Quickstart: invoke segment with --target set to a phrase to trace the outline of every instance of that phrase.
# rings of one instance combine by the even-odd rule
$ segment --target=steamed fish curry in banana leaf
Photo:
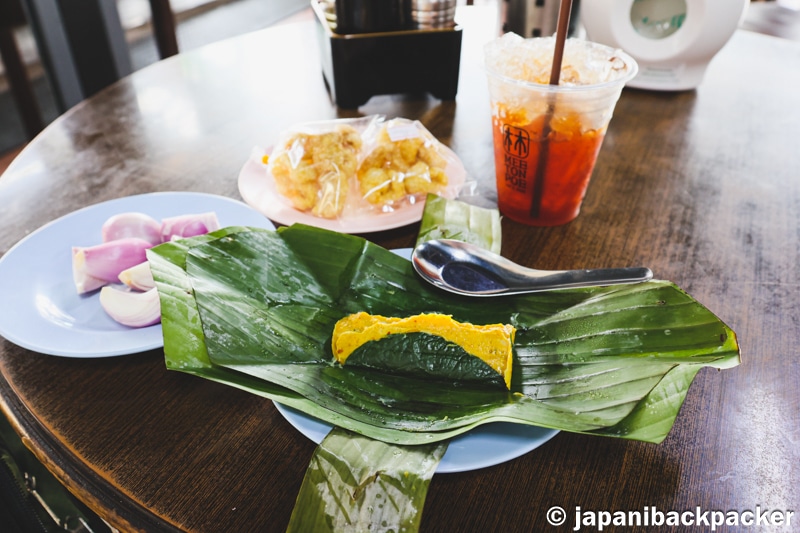
[[[499,376],[506,388],[510,389],[515,328],[511,325],[493,324],[480,326],[456,321],[449,315],[429,313],[402,318],[381,316],[360,312],[346,317],[338,321],[333,329],[332,348],[334,356],[339,363],[364,366],[379,370],[425,375],[434,379],[439,378],[470,381],[475,380],[497,381]]]

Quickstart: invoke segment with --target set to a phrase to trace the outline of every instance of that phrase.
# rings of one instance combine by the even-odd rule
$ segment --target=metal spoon
[[[442,239],[424,242],[417,246],[412,254],[412,263],[415,269],[425,280],[442,289],[458,294],[474,296],[494,296],[536,292],[565,288],[584,287],[641,282],[651,279],[653,275],[650,269],[642,267],[557,271],[536,270],[524,267],[477,246],[454,240]]]

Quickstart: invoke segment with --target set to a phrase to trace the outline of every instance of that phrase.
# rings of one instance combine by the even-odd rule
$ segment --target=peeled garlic
[[[101,233],[103,242],[107,242],[125,238],[139,238],[148,241],[153,245],[161,243],[161,224],[151,217],[145,214],[136,212],[129,212],[115,215],[106,220],[101,229]]]
[[[122,290],[113,286],[106,286],[101,289],[99,298],[101,305],[111,318],[123,325],[131,327],[144,327],[159,323],[161,319],[160,304],[157,289],[153,288],[145,292],[137,292]]]
[[[146,291],[155,287],[155,283],[148,262],[144,262],[123,271],[119,274],[119,280],[126,285],[131,288],[142,291]]]

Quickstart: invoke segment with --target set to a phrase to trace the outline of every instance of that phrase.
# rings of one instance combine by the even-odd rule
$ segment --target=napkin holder
[[[447,28],[403,30],[378,33],[336,34],[331,25],[336,23],[329,18],[318,0],[311,1],[316,16],[322,69],[325,84],[334,102],[341,108],[354,109],[365,104],[373,96],[392,94],[414,94],[429,93],[440,100],[455,100],[459,76],[462,28],[458,26]]]

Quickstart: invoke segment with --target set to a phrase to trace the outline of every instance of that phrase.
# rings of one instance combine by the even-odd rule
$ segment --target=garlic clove
[[[117,282],[122,271],[146,261],[146,250],[152,247],[152,244],[144,240],[136,238],[124,238],[93,246],[73,248],[73,269],[77,263],[84,272],[90,276],[109,282]]]
[[[123,325],[136,328],[149,326],[161,322],[160,304],[157,289],[153,288],[145,292],[137,292],[122,290],[113,286],[106,286],[101,289],[99,298],[101,306],[111,318]]]
[[[161,243],[161,224],[153,218],[145,214],[136,212],[129,212],[115,215],[106,220],[101,229],[102,241],[105,242],[126,238],[139,238],[147,241],[154,245]]]
[[[149,266],[149,262],[146,261],[135,266],[129,268],[123,271],[119,275],[119,280],[126,285],[131,288],[142,291],[146,291],[155,287],[155,283]]]
[[[209,212],[208,213],[181,215],[162,219],[161,230],[161,236],[162,242],[168,242],[178,238],[187,238],[212,232],[218,230],[220,225],[215,212]]]

